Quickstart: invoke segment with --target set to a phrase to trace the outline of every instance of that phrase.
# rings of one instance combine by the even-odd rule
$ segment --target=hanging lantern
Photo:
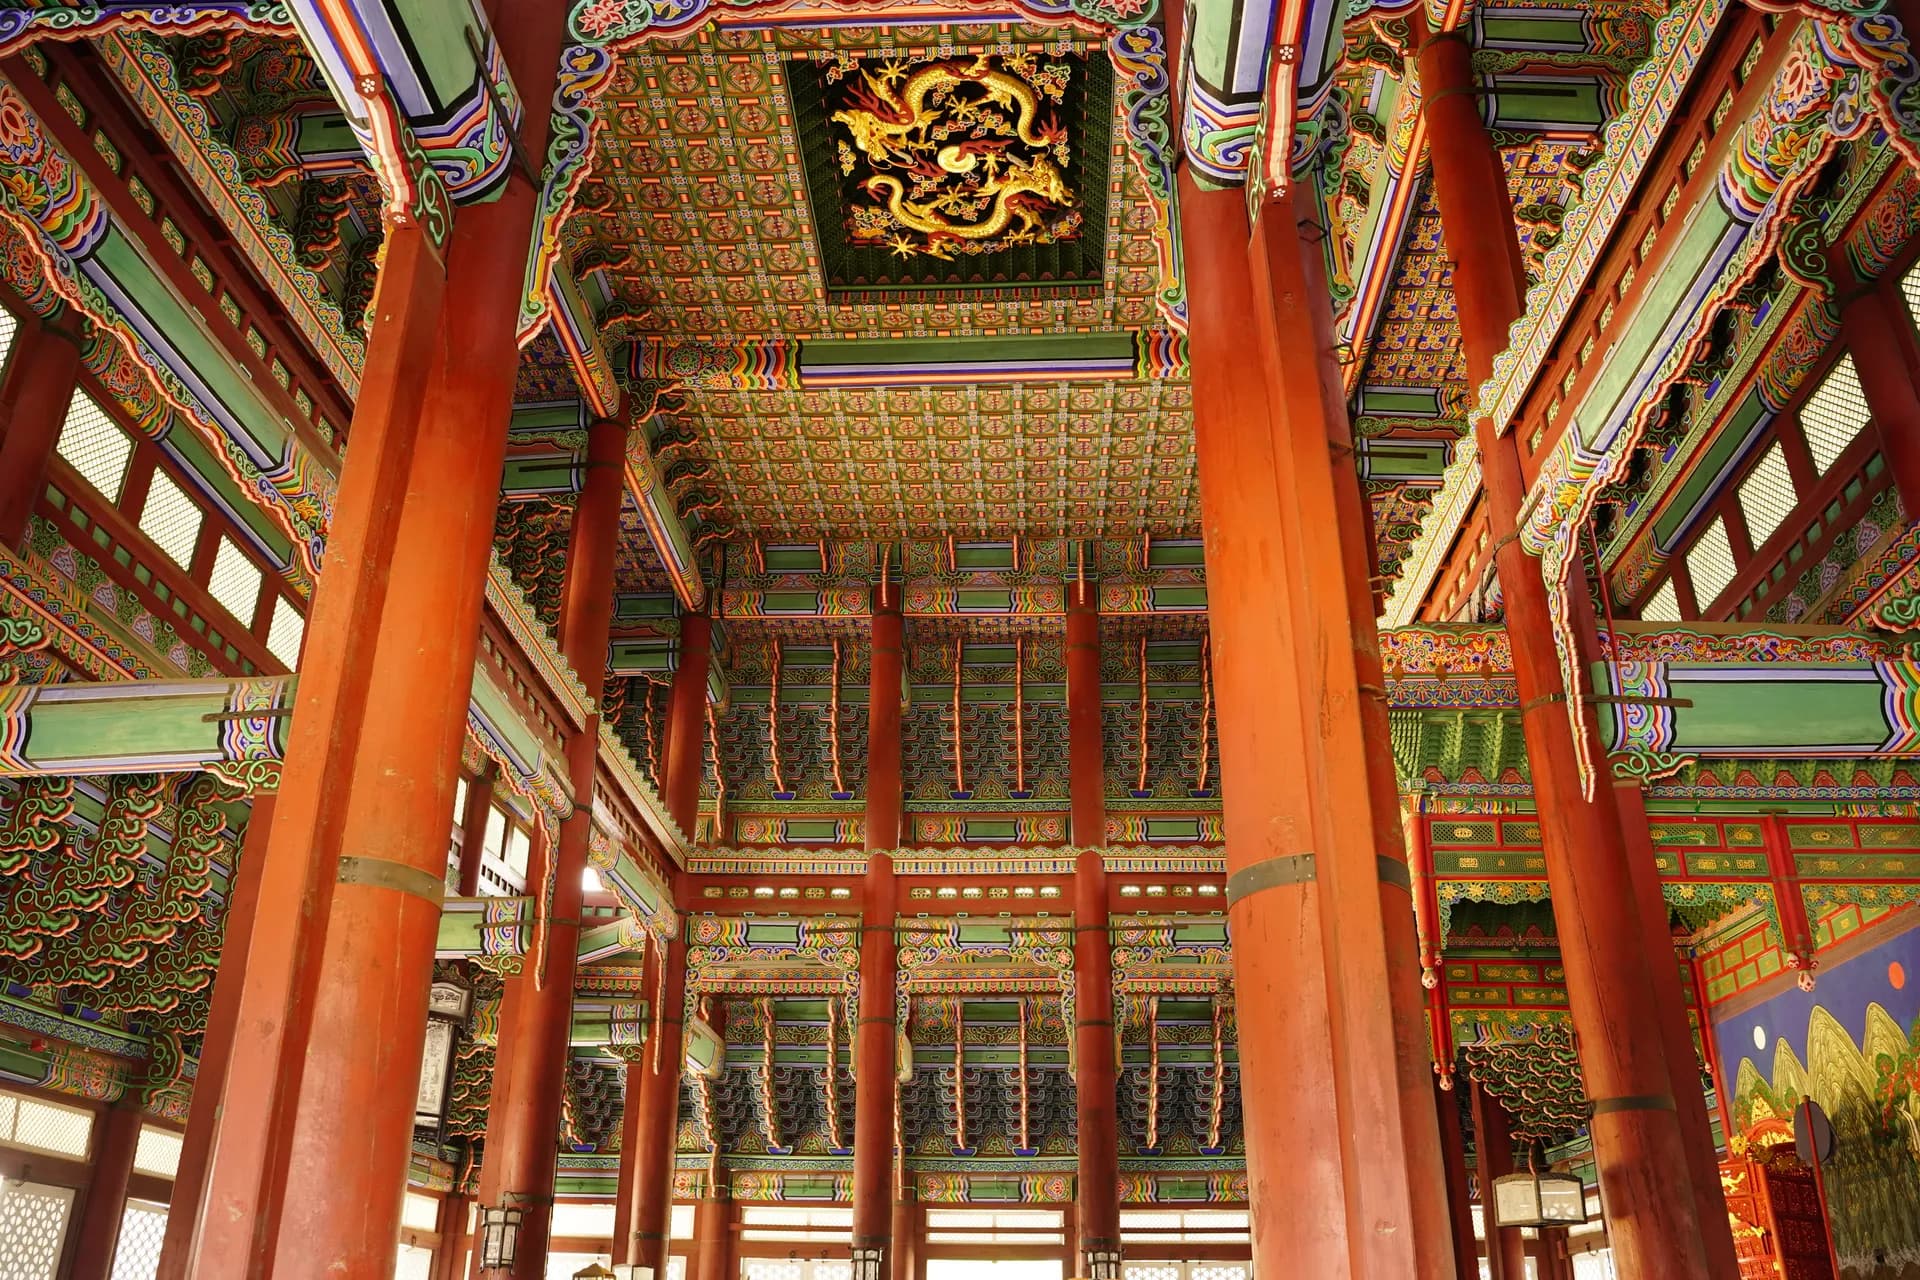
[[[1084,1254],[1086,1269],[1086,1280],[1122,1280],[1122,1255],[1118,1249],[1095,1248],[1086,1250]]]
[[[571,1280],[617,1280],[616,1273],[600,1263],[596,1260],[574,1273]]]
[[[885,1252],[884,1247],[854,1246],[851,1250],[851,1280],[880,1280]]]
[[[482,1270],[511,1268],[515,1265],[524,1210],[504,1204],[485,1208],[482,1213],[480,1228],[480,1265]]]
[[[621,1264],[613,1267],[612,1274],[615,1280],[653,1280],[654,1275],[653,1268],[649,1266],[629,1264]]]
[[[1493,1206],[1495,1223],[1501,1228],[1566,1226],[1583,1224],[1587,1219],[1584,1183],[1577,1177],[1549,1172],[1539,1173],[1528,1171],[1501,1176],[1493,1180]]]

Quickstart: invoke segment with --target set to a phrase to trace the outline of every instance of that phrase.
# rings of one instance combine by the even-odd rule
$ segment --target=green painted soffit
[[[1732,233],[1739,229],[1728,211],[1714,198],[1697,207],[1677,246],[1637,305],[1628,328],[1602,365],[1601,371],[1576,410],[1575,421],[1581,443],[1592,449],[1622,416],[1622,401],[1648,364],[1661,351],[1661,341],[1685,301]]]

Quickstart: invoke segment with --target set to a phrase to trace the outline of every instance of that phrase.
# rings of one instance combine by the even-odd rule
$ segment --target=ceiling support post
[[[1699,1089],[1692,1063],[1670,1063],[1654,984],[1679,981],[1677,966],[1667,962],[1655,972],[1648,949],[1671,953],[1671,938],[1650,939],[1634,899],[1630,854],[1612,787],[1582,788],[1566,698],[1582,691],[1565,688],[1552,635],[1551,604],[1540,566],[1514,536],[1528,492],[1514,431],[1481,417],[1475,424],[1489,516],[1551,893],[1584,1082],[1595,1108],[1591,1131],[1616,1262],[1623,1274],[1730,1280],[1726,1257],[1706,1246],[1675,1091]],[[1487,378],[1524,304],[1525,280],[1503,164],[1477,108],[1471,46],[1462,32],[1428,38],[1418,54],[1436,196],[1450,253],[1469,378],[1475,385]],[[1587,744],[1594,759],[1606,760],[1597,740]]]

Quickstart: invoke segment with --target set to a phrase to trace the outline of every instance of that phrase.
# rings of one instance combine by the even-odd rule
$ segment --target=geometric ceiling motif
[[[1158,213],[1137,165],[1126,160],[1123,105],[1112,92],[1106,46],[1026,26],[755,31],[704,30],[677,43],[657,43],[620,56],[601,106],[594,162],[567,226],[569,246],[583,271],[606,270],[608,290],[635,332],[672,335],[678,339],[968,336],[1129,330],[1155,326],[1160,277]],[[982,101],[1017,131],[1063,127],[1069,136],[1042,153],[1024,142],[996,151],[987,125],[947,162],[1006,191],[998,207],[1024,209],[1050,229],[1080,213],[1075,235],[1097,289],[972,288],[844,298],[831,295],[821,248],[848,239],[847,195],[839,183],[838,138],[802,139],[795,81],[805,80],[812,113],[826,88],[844,101],[849,84],[821,85],[829,72],[795,56],[836,57],[857,50],[857,82],[889,65],[974,67],[983,57],[995,77],[950,90],[948,100]],[[1051,64],[1070,68],[1060,104],[1041,93],[1034,119],[995,68],[1030,63],[1043,81]],[[1035,170],[1043,157],[1067,176],[1071,203],[1044,201],[1006,186],[1015,159]],[[828,146],[836,188],[830,209],[814,208],[802,149],[821,140]],[[856,171],[867,178],[898,176],[855,148]],[[947,269],[939,257],[916,252],[913,270]],[[993,107],[988,91],[1014,99],[1011,109]],[[1104,176],[1099,194],[1084,187],[1093,174]],[[885,105],[867,115],[884,125]],[[943,174],[938,149],[927,163]]]
[[[1185,382],[1103,381],[691,393],[676,423],[694,434],[737,530],[763,537],[939,538],[946,535],[1117,538],[1192,536],[1200,513],[1189,421],[1191,393]]]

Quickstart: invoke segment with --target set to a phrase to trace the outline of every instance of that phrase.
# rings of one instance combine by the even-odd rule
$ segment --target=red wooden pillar
[[[1078,847],[1075,876],[1075,1052],[1078,1149],[1077,1203],[1080,1268],[1073,1273],[1101,1280],[1108,1272],[1095,1270],[1093,1257],[1117,1260],[1120,1254],[1116,1075],[1111,942],[1109,932],[1107,880],[1104,866],[1105,822],[1105,769],[1102,721],[1099,616],[1096,585],[1082,576],[1068,586],[1066,652],[1072,842]]]
[[[490,1102],[480,1192],[482,1205],[519,1207],[524,1212],[513,1274],[519,1280],[539,1280],[545,1273],[563,1095],[570,1049],[574,979],[599,740],[599,703],[605,687],[623,487],[623,465],[628,427],[623,421],[600,421],[590,429],[585,480],[572,517],[559,626],[561,652],[580,677],[589,709],[586,724],[569,737],[568,749],[575,808],[543,843],[545,857],[555,859],[552,895],[544,921],[544,958],[530,957],[524,972],[507,979],[502,1003],[500,1045]]]
[[[1526,1280],[1525,1243],[1519,1228],[1498,1228],[1495,1223],[1493,1184],[1495,1179],[1515,1171],[1509,1116],[1503,1106],[1491,1096],[1480,1082],[1473,1081],[1472,1101],[1475,1135],[1476,1160],[1483,1217],[1483,1225],[1492,1280]]]
[[[698,824],[701,780],[704,774],[707,733],[708,682],[711,648],[711,617],[705,613],[686,613],[681,615],[678,661],[671,684],[668,711],[669,735],[665,757],[664,798],[671,818],[692,841]]]
[[[919,1207],[910,1189],[903,1186],[894,1202],[891,1227],[893,1258],[890,1270],[893,1280],[917,1280],[919,1265]]]
[[[175,1176],[156,1280],[187,1280],[190,1249],[204,1196],[214,1135],[220,1125],[218,1110],[234,1045],[250,939],[258,914],[258,901],[275,800],[273,792],[255,794],[229,891],[221,948],[185,1134]]]
[[[1337,1095],[1324,914],[1317,891],[1313,810],[1298,778],[1277,772],[1275,761],[1297,760],[1314,740],[1301,707],[1294,634],[1285,593],[1289,550],[1282,526],[1269,387],[1259,361],[1247,360],[1249,335],[1258,335],[1244,196],[1239,190],[1203,191],[1183,169],[1180,194],[1181,233],[1188,266],[1194,423],[1211,606],[1209,611],[1225,823],[1229,910],[1242,1067],[1254,1270],[1264,1275],[1309,1275],[1331,1279],[1356,1275],[1353,1232],[1373,1230],[1352,1215],[1345,1165],[1352,1154]],[[1321,1085],[1307,1092],[1260,1087],[1277,1080],[1315,1080]]]
[[[1453,1089],[1442,1089],[1436,1080],[1434,1091],[1448,1198],[1450,1233],[1457,1276],[1464,1280],[1472,1280],[1478,1273],[1476,1240],[1472,1218],[1473,1199],[1468,1180],[1465,1159],[1465,1138],[1461,1122],[1459,1093]]]
[[[0,389],[0,543],[16,547],[24,537],[31,514],[44,488],[48,466],[78,380],[80,355],[77,339],[48,324],[21,323],[14,337]]]
[[[638,1199],[638,1171],[643,1116],[641,1100],[644,1084],[646,1056],[650,1043],[624,1050],[623,1083],[622,1138],[617,1180],[612,1250],[615,1262],[626,1264],[633,1260],[629,1255],[633,1238],[633,1221]],[[641,988],[646,993],[655,993],[660,982],[662,957],[659,948],[649,939],[643,958]]]
[[[904,628],[899,583],[885,581],[874,589],[870,666],[869,757],[865,811],[869,862],[863,885],[858,1019],[854,1041],[856,1094],[851,1244],[855,1250],[880,1249],[883,1278],[891,1261],[895,1167],[897,890],[891,850],[900,846],[902,817],[901,730]]]
[[[438,1240],[434,1253],[431,1275],[433,1280],[463,1280],[467,1274],[466,1262],[470,1247],[469,1222],[473,1199],[460,1191],[450,1191],[441,1200],[436,1224]]]
[[[1687,1169],[1711,1275],[1720,1280],[1739,1280],[1740,1265],[1719,1173],[1719,1161],[1697,1065],[1698,1057],[1679,973],[1682,962],[1673,950],[1669,911],[1663,892],[1645,804],[1645,791],[1637,781],[1616,781],[1614,792],[1632,873],[1632,885],[1651,964],[1655,966],[1653,989],[1658,1008],[1659,1030],[1672,1078],[1676,1110],[1686,1148]]]
[[[1513,536],[1527,490],[1513,433],[1501,436],[1489,420],[1475,423],[1490,527],[1494,543],[1554,910],[1585,1085],[1595,1108],[1590,1130],[1605,1197],[1616,1264],[1624,1275],[1694,1280],[1709,1275],[1664,1041],[1643,1031],[1660,1023],[1642,925],[1631,891],[1631,872],[1611,789],[1602,784],[1591,798],[1582,791],[1541,568]],[[1418,57],[1436,194],[1449,249],[1469,381],[1484,381],[1523,303],[1524,281],[1503,165],[1478,115],[1470,50],[1463,33],[1447,33],[1426,41]]]
[[[641,1110],[636,1145],[634,1184],[635,1203],[631,1216],[631,1232],[625,1261],[634,1265],[652,1267],[655,1278],[664,1278],[670,1250],[670,1224],[674,1190],[681,1075],[684,1063],[684,1019],[686,947],[684,929],[675,935],[665,954],[659,990],[659,1009],[654,1018],[654,1029],[641,1065],[638,1103]]]
[[[684,927],[678,929],[659,964],[653,1027],[642,1062],[628,1069],[627,1096],[638,1109],[631,1180],[634,1200],[623,1262],[653,1268],[656,1278],[665,1277],[669,1250],[669,1231],[674,1189],[679,1097],[684,1055],[686,942]],[[711,644],[711,619],[706,613],[682,614],[679,658],[671,688],[669,716],[673,725],[664,790],[670,818],[690,837],[697,826],[700,782],[705,767],[707,691]]]
[[[695,1230],[696,1236],[692,1280],[735,1280],[738,1268],[734,1258],[733,1241],[733,1202],[710,1184],[696,1208]]]
[[[104,1111],[94,1133],[90,1174],[79,1216],[74,1224],[75,1251],[69,1280],[111,1280],[143,1116],[139,1105],[128,1097]]]
[[[462,744],[517,363],[516,323],[537,192],[517,169],[496,201],[461,209],[442,260],[414,221],[389,229],[369,348],[323,574],[310,619],[286,766],[264,868],[260,907],[285,926],[252,935],[235,1056],[227,1077],[210,1183],[189,1273],[199,1276],[377,1275],[392,1268],[413,1128],[413,1087],[424,1043],[426,1001],[444,886],[445,839]],[[553,83],[566,15],[536,0],[503,0],[494,6],[495,31],[515,82],[525,88]],[[527,154],[544,155],[551,94],[526,92],[520,139]]]
[[[1842,338],[1853,362],[1887,466],[1909,519],[1920,518],[1920,386],[1920,338],[1895,281],[1887,278],[1847,301],[1841,310]]]
[[[1251,257],[1261,349],[1274,405],[1274,453],[1287,480],[1279,486],[1281,518],[1292,556],[1291,616],[1298,635],[1300,696],[1318,740],[1305,754],[1318,848],[1315,869],[1330,920],[1328,967],[1336,1021],[1337,1080],[1360,1147],[1395,1152],[1399,1159],[1359,1161],[1353,1180],[1358,1215],[1369,1221],[1404,1221],[1407,1230],[1358,1235],[1363,1266],[1387,1274],[1437,1278],[1452,1275],[1444,1176],[1431,1093],[1432,1072],[1410,877],[1376,628],[1367,509],[1351,459],[1354,447],[1334,345],[1333,317],[1325,282],[1324,239],[1304,190],[1264,206],[1253,230]]]

